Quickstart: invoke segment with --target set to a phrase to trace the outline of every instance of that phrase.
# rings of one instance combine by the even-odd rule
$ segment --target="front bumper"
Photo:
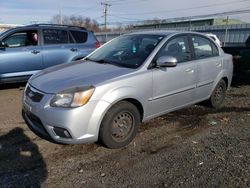
[[[54,142],[54,141],[50,136],[44,127],[39,118],[38,118],[32,114],[27,111],[27,110],[23,108],[22,111],[22,116],[25,121],[25,122],[32,131],[40,137],[49,141]]]
[[[39,136],[49,141],[59,143],[67,144],[90,143],[96,142],[98,139],[99,128],[104,115],[111,104],[105,101],[90,101],[85,105],[81,107],[75,108],[56,108],[49,105],[51,98],[52,100],[53,95],[49,94],[43,94],[44,96],[40,102],[34,102],[28,97],[24,93],[23,102],[23,107],[22,114],[23,118],[27,124],[30,129]]]

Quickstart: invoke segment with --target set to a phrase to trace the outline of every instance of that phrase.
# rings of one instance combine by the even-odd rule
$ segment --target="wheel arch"
[[[136,107],[140,114],[140,121],[142,122],[144,115],[144,110],[143,106],[139,100],[132,98],[127,98],[123,99],[115,103],[117,103],[123,101],[128,102],[132,104]]]
[[[232,75],[230,75],[228,71],[224,70],[220,72],[220,73],[214,81],[212,89],[210,95],[211,95],[214,90],[216,86],[220,81],[220,80],[224,80],[226,82],[227,90],[231,88],[230,87],[232,80]]]
[[[223,79],[221,80],[224,80],[226,84],[228,90],[229,86],[229,81],[227,77],[225,76],[221,78]]]
[[[97,143],[105,146],[109,148],[121,148],[119,147],[121,146],[117,147],[118,146],[113,147],[111,143],[111,146],[110,143],[105,135],[107,132],[107,128],[105,128],[108,124],[103,120],[108,120],[104,118],[109,116],[105,116],[108,114],[110,115],[109,111],[111,111],[111,114],[115,112],[116,114],[117,110],[116,112],[117,109],[113,109],[116,105],[127,104],[133,105],[134,106],[133,110],[135,107],[138,111],[140,113],[136,116],[137,128],[134,128],[136,131],[131,133],[132,135],[132,137],[128,137],[128,143],[132,142],[131,141],[130,139],[132,138],[133,139],[138,129],[138,125],[142,122],[143,116],[143,107],[139,100],[132,98],[125,98],[118,100],[113,103],[112,102],[106,110],[101,119],[98,130]],[[127,142],[127,140],[123,141],[126,142]],[[113,117],[112,115],[111,117]],[[110,144],[107,144],[108,143]]]
[[[142,122],[144,115],[144,108],[142,104],[138,99],[131,97],[126,97],[119,99],[110,104],[108,108],[106,109],[104,114],[101,120],[102,123],[103,119],[108,111],[115,105],[120,102],[124,101],[132,104],[136,107],[140,114],[140,121]]]

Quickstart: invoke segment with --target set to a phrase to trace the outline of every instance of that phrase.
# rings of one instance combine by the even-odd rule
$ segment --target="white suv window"
[[[26,30],[24,31],[19,31],[9,36],[2,41],[6,47],[11,48],[21,47],[28,46],[36,46],[38,43],[38,38],[37,31],[35,30]]]
[[[85,43],[86,42],[88,37],[88,33],[84,31],[76,31],[72,30],[70,31],[76,42],[77,43]]]
[[[44,29],[43,32],[44,43],[45,45],[58,44],[63,44],[68,43],[69,40],[68,33],[66,30],[52,29]]]

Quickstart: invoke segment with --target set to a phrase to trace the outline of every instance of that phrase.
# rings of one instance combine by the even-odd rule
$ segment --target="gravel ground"
[[[250,85],[236,82],[228,93],[224,105],[218,110],[211,109],[200,106],[193,106],[152,120],[141,125],[140,130],[134,141],[127,147],[117,150],[110,150],[94,144],[82,145],[57,145],[43,140],[35,135],[29,130],[21,117],[21,98],[23,85],[9,85],[1,86],[0,93],[0,187],[250,187]]]

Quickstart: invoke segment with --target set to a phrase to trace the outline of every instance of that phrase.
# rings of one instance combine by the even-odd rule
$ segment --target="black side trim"
[[[193,87],[191,88],[177,92],[170,94],[165,95],[163,96],[157,97],[152,99],[152,101],[160,99],[174,95],[178,94],[191,90],[195,89],[195,87]]]
[[[198,86],[196,87],[198,88],[212,84],[214,81],[212,81]]]

